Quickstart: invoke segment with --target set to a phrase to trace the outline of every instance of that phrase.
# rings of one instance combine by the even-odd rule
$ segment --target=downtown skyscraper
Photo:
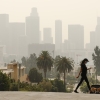
[[[46,43],[53,44],[53,39],[51,35],[51,28],[44,28],[43,31],[43,43]]]
[[[61,51],[62,47],[62,21],[60,20],[56,20],[55,23],[55,50],[57,51]]]
[[[8,53],[9,43],[9,15],[7,14],[0,14],[0,45],[5,45],[6,49],[7,54]]]
[[[68,39],[70,47],[69,49],[72,50],[72,49],[75,50],[83,50],[84,48],[84,26],[80,25],[68,25]]]
[[[37,43],[41,42],[40,41],[40,29],[39,20],[39,16],[37,10],[37,8],[32,8],[30,16],[26,17],[26,34],[28,38],[28,44]]]

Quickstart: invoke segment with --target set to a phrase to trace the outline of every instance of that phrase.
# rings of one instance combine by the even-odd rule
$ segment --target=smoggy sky
[[[31,9],[33,7],[37,7],[38,12],[40,17],[40,29],[43,33],[43,28],[46,27],[51,27],[52,29],[52,36],[54,36],[54,26],[55,20],[59,19],[62,20],[63,26],[63,40],[68,38],[68,24],[79,24],[84,25],[85,35],[85,43],[89,42],[90,41],[89,37],[90,33],[90,31],[94,31],[96,26],[97,17],[100,16],[100,0],[0,0],[0,14],[5,13],[9,14],[10,20],[10,22],[25,22],[25,17],[30,15]]]

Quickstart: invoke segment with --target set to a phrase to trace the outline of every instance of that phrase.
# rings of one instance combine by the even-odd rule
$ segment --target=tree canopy
[[[43,79],[42,74],[38,72],[36,68],[32,68],[29,72],[29,75],[28,75],[30,82],[37,82],[38,83],[42,81]]]

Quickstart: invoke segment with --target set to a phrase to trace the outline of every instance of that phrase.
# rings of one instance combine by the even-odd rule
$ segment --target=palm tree
[[[55,64],[57,68],[57,71],[61,72],[59,73],[64,73],[64,87],[65,85],[65,73],[68,72],[69,73],[72,69],[73,71],[73,65],[74,67],[73,60],[72,59],[64,57],[60,57],[59,59],[55,61]]]
[[[43,70],[44,72],[44,77],[46,80],[46,74],[48,69],[50,72],[51,68],[52,66],[53,68],[53,59],[50,55],[48,51],[42,51],[38,58],[37,59],[37,66],[38,68]]]

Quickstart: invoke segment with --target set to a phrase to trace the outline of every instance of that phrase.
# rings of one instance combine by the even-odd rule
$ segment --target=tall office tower
[[[63,47],[63,52],[67,52],[69,49],[69,41],[68,40],[64,40]]]
[[[60,50],[61,52],[62,48],[62,21],[60,20],[56,20],[55,23],[55,50],[59,51]]]
[[[97,17],[97,25],[100,25],[100,17]]]
[[[9,28],[10,39],[10,43],[9,54],[13,54],[18,55],[19,53],[18,49],[19,45],[19,37],[23,35],[25,35],[25,23],[10,23]],[[23,45],[22,44],[22,46],[23,46]]]
[[[37,8],[32,8],[30,16],[26,17],[26,34],[28,37],[28,44],[35,43],[39,43],[40,41],[40,32],[39,27],[40,29],[39,22],[39,14],[38,16]]]
[[[43,31],[43,39],[44,43],[48,43],[53,44],[53,38],[51,36],[51,28],[44,28]]]
[[[90,50],[94,50],[94,49],[96,46],[96,41],[95,37],[96,37],[95,31],[91,31],[93,32],[90,32]]]
[[[88,50],[90,50],[90,43],[86,43],[85,49]]]
[[[84,48],[84,26],[80,25],[68,25],[68,39],[70,43],[70,49],[83,50]]]
[[[55,44],[29,44],[28,47],[28,55],[35,53],[38,57],[40,55],[41,51],[48,51],[49,52],[51,56],[53,56],[53,52],[55,49]]]
[[[3,64],[3,46],[0,46],[0,68]]]
[[[97,18],[97,23],[95,31],[95,36],[96,34],[95,38],[96,42],[96,46],[99,46],[100,48],[100,17]]]
[[[8,29],[9,25],[9,15],[7,14],[0,14],[0,43],[1,45],[5,45],[7,49],[8,52],[9,42],[9,27]]]

